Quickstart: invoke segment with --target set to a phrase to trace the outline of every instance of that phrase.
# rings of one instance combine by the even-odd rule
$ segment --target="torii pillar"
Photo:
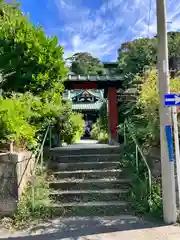
[[[117,92],[115,87],[109,87],[108,90],[108,111],[109,129],[109,143],[113,145],[119,144],[118,143],[118,135],[117,131],[118,121],[118,113],[117,96]]]

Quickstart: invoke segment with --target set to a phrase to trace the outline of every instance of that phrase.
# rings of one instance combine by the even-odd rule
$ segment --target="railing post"
[[[35,195],[34,186],[32,184],[32,209],[34,213],[35,203]]]
[[[126,126],[124,122],[124,145],[126,145]]]
[[[136,170],[138,173],[138,164],[139,166],[138,161],[138,148],[136,144]]]
[[[49,148],[53,147],[52,146],[52,140],[51,142],[52,138],[52,130],[50,125],[49,134]]]
[[[142,151],[138,144],[137,140],[136,139],[131,131],[131,129],[128,125],[128,124],[126,125],[127,127],[128,132],[131,132],[131,137],[136,146],[136,165],[138,168],[138,157],[139,157],[138,155],[140,154],[143,161],[147,169],[148,175],[148,183],[149,187],[148,185],[149,191],[149,200],[151,200],[152,188],[152,176],[150,168]]]
[[[34,213],[35,203],[35,186],[36,182],[34,181],[36,181],[35,174],[34,172],[31,177],[31,183],[32,197],[32,209]]]
[[[11,141],[10,144],[10,152],[13,152],[14,149],[12,148],[14,148],[13,143],[13,141]]]
[[[42,153],[41,151],[41,173],[43,170],[43,149],[41,149]]]

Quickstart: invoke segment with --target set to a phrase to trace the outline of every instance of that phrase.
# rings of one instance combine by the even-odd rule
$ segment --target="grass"
[[[44,220],[51,218],[53,215],[52,209],[48,207],[52,202],[52,201],[49,197],[50,190],[49,187],[48,180],[48,176],[46,172],[41,173],[38,169],[37,171],[36,180],[35,179],[34,188],[30,182],[29,182],[27,187],[26,190],[22,196],[20,201],[16,212],[12,218],[4,218],[2,221],[2,225],[7,228],[13,228],[17,230],[18,230],[29,227],[32,224],[36,224]]]
[[[137,215],[141,215],[152,218],[157,220],[161,220],[162,218],[162,204],[161,187],[159,182],[154,179],[152,179],[151,193],[151,197],[149,196],[148,185],[148,181],[146,169],[142,162],[139,162],[139,165],[138,172],[136,171],[135,156],[134,150],[132,146],[128,145],[129,146],[125,147],[123,152],[121,155],[121,166],[123,167],[126,174],[131,180],[132,184],[131,185],[131,192],[130,190],[128,197],[127,195],[127,200],[133,210]]]

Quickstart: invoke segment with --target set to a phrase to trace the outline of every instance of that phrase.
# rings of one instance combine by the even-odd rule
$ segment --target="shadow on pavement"
[[[97,218],[99,217],[93,218],[59,218],[55,220],[50,221],[27,230],[26,232],[16,233],[16,235],[10,235],[3,239],[1,234],[0,239],[23,240],[49,240],[53,239],[56,240],[63,239],[76,240],[80,239],[89,240],[88,236],[97,234],[108,233],[123,231],[140,229],[158,227],[163,226],[163,224],[153,223],[148,222],[144,220],[133,217],[129,217],[125,216],[123,217],[109,217]]]

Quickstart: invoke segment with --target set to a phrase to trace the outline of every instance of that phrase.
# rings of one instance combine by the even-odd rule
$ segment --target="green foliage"
[[[138,141],[143,144],[147,146],[158,146],[160,142],[159,136],[159,97],[157,84],[158,80],[157,72],[154,68],[152,70],[145,72],[143,76],[136,76],[136,79],[142,83],[141,88],[139,91],[138,98],[137,102],[131,102],[128,104],[121,105],[119,110],[122,121],[127,118],[130,118],[133,123],[133,130],[136,135]],[[179,93],[180,89],[180,85],[179,78],[177,77],[170,80],[170,84],[171,92],[175,93]],[[123,133],[123,128],[120,126],[119,130],[122,135]]]
[[[129,116],[132,120],[133,118],[133,122],[136,121],[136,116],[140,114],[140,110],[137,105],[136,102],[136,100],[132,101],[125,101],[121,103],[118,109],[119,120],[119,124],[120,124],[124,123],[125,119],[129,118]]]
[[[62,140],[68,143],[74,142],[79,139],[83,133],[84,129],[84,122],[81,115],[73,113],[70,107],[66,104],[62,104],[61,99],[51,99],[51,101],[45,101],[45,99],[41,99],[40,97],[34,96],[31,93],[27,92],[23,94],[13,94],[11,98],[5,97],[0,97],[0,141],[5,143],[13,141],[15,145],[21,148],[26,148],[31,149],[36,147],[39,142],[41,142],[45,132],[48,124],[55,126],[59,126],[55,130],[62,136]]]
[[[79,114],[71,113],[71,114],[64,124],[64,128],[61,128],[61,130],[60,135],[63,137],[61,138],[65,143],[70,144],[75,143],[76,141],[80,139],[83,134],[84,130],[84,121],[81,114]]]
[[[1,7],[0,18],[0,62],[1,76],[0,87],[3,91],[3,96],[7,97],[1,99],[0,122],[0,141],[7,142],[13,140],[15,144],[21,147],[30,148],[35,147],[38,143],[42,141],[43,136],[48,124],[53,126],[58,125],[60,117],[65,116],[66,121],[61,123],[58,132],[61,136],[62,140],[68,143],[76,141],[84,131],[83,121],[81,116],[73,113],[66,103],[62,101],[61,94],[64,89],[63,82],[66,76],[67,71],[63,57],[63,48],[59,46],[57,37],[47,37],[41,27],[33,25],[30,21],[20,10],[18,4],[10,5],[2,3]],[[16,91],[19,94],[11,94]],[[99,60],[94,59],[97,64]]]
[[[0,0],[0,10],[4,9],[3,8],[3,6],[4,0]],[[0,12],[0,14],[1,14],[1,13]]]
[[[152,71],[147,72],[143,78],[143,83],[140,91],[139,92],[139,96],[137,104],[141,111],[141,126],[137,126],[140,132],[140,129],[144,129],[143,135],[140,136],[147,140],[145,141],[150,145],[158,145],[159,141],[159,96],[157,84],[158,82],[158,78],[156,70],[152,70]],[[179,93],[180,89],[180,82],[178,76],[177,78],[171,79],[170,82],[170,88],[172,93]]]
[[[119,53],[118,59],[119,65],[119,69],[122,73],[125,79],[124,86],[126,88],[128,88],[132,84],[135,79],[135,75],[138,74],[142,75],[143,74],[145,70],[149,69],[156,66],[157,60],[157,39],[156,37],[154,38],[145,38],[137,39],[131,42],[127,42],[123,43],[118,51]],[[169,32],[168,35],[168,40],[169,56],[180,56],[180,32]]]
[[[120,49],[119,50],[119,57],[118,55],[119,66],[125,79],[125,83],[124,83],[126,87],[130,85],[133,81],[136,74],[142,74],[146,67],[154,66],[156,62],[156,56],[157,58],[156,49],[156,39],[142,38],[141,39],[137,39],[131,42],[129,42],[122,44]]]
[[[103,104],[100,109],[99,116],[99,120],[100,128],[106,132],[108,132],[108,121],[107,106],[107,101],[104,101]]]
[[[139,157],[138,166],[138,172],[137,170],[136,159],[135,144],[131,141],[130,136],[126,135],[128,136],[126,139],[127,141],[122,153],[121,154],[121,160],[120,164],[124,169],[127,175],[131,180],[131,190],[129,193],[128,197],[127,197],[133,210],[138,214],[145,215],[159,219],[162,217],[162,198],[160,190],[161,188],[160,183],[155,181],[155,179],[153,179],[151,187],[151,195],[150,193],[148,177],[147,173],[147,169],[145,166],[144,162]]]
[[[35,135],[37,130],[35,126],[31,125],[29,121],[29,115],[31,115],[31,110],[28,105],[27,103],[22,102],[20,98],[13,94],[12,98],[0,98],[0,141],[3,142],[9,142],[13,141],[18,147],[22,147],[25,148],[36,145]]]
[[[84,132],[84,125],[85,125],[82,114],[73,113],[70,118],[71,124],[71,129],[72,133],[71,134],[71,138],[70,143],[74,143],[81,138]]]
[[[128,42],[121,45],[119,52],[119,68],[122,72],[125,79],[124,86],[126,88],[130,88],[141,83],[141,89],[139,90],[138,100],[133,102],[121,104],[119,111],[120,116],[122,121],[119,127],[119,131],[122,135],[124,131],[123,123],[126,118],[130,119],[131,132],[126,132],[127,144],[122,155],[122,160],[121,164],[126,167],[128,173],[133,182],[131,192],[129,197],[133,204],[132,205],[136,212],[141,213],[146,213],[157,218],[162,215],[162,206],[161,187],[159,182],[154,178],[152,182],[151,196],[149,196],[147,176],[147,170],[142,162],[139,160],[138,173],[136,170],[136,158],[135,145],[130,137],[133,134],[141,147],[146,153],[152,145],[159,146],[160,142],[159,137],[159,101],[157,72],[156,72],[155,67],[157,60],[157,38],[150,39],[144,38],[142,39],[138,39],[132,42]],[[168,33],[169,49],[169,56],[180,56],[180,50],[179,43],[180,39],[180,33],[176,32],[177,33]],[[171,93],[179,93],[180,89],[179,77],[170,80]]]
[[[131,190],[131,192],[129,196],[129,200],[132,202],[132,206],[134,210],[135,210],[137,214],[144,214],[151,217],[155,217],[157,219],[162,219],[163,209],[161,193],[160,191],[161,187],[160,183],[159,183],[154,180],[153,179],[152,186],[152,193],[151,198],[148,199],[147,186],[147,180],[146,178],[138,177],[136,174],[133,179],[132,177],[133,184]]]
[[[75,142],[80,139],[80,138],[83,134],[84,130],[84,122],[82,114],[79,114],[72,112],[72,109],[70,105],[65,105],[65,106],[62,111],[61,115],[59,115],[56,117],[55,126],[55,132],[59,134],[60,136],[61,141],[67,143],[67,144],[71,144]]]
[[[150,211],[150,215],[153,217],[155,217],[162,218],[163,216],[163,205],[161,193],[161,184],[155,180],[152,183],[152,196],[151,200],[149,200]]]
[[[61,94],[64,89],[63,82],[67,72],[63,58],[63,48],[58,45],[58,39],[54,37],[47,38],[42,28],[32,25],[19,9],[18,5],[14,6],[5,4],[0,2],[0,79],[0,87],[2,91],[2,95],[0,98],[0,142],[8,142],[13,141],[16,146],[21,148],[34,150],[41,141],[48,125],[57,126],[61,116],[65,117],[65,121],[59,126],[58,131],[61,135],[63,140],[68,143],[76,141],[84,131],[82,116],[72,112],[67,103],[62,101]],[[16,228],[23,228],[28,226],[31,221],[45,219],[51,217],[52,213],[49,207],[51,203],[49,196],[49,188],[46,175],[37,174],[34,188],[30,183],[27,188],[19,203],[18,209],[13,219],[13,223]],[[34,199],[33,196],[33,188],[34,190]]]
[[[97,121],[93,126],[92,132],[91,133],[93,138],[99,141],[100,142],[108,143],[108,124],[107,107],[107,103],[105,100],[100,110],[99,117],[97,120]]]
[[[158,216],[162,217],[162,205],[161,186],[158,180],[153,179],[152,183],[151,196],[149,196],[148,185],[148,179],[147,170],[145,166],[141,160],[139,155],[139,160],[138,173],[136,170],[136,158],[135,145],[132,140],[131,136],[134,135],[141,148],[144,152],[148,152],[151,146],[159,146],[160,141],[159,126],[159,96],[157,84],[158,82],[157,70],[150,70],[142,76],[137,76],[138,81],[140,80],[142,83],[141,89],[139,90],[139,94],[137,103],[135,103],[135,107],[139,112],[136,111],[131,117],[129,123],[130,128],[128,132],[126,129],[126,147],[124,148],[124,152],[121,159],[123,159],[122,163],[126,169],[129,174],[129,177],[132,178],[132,185],[131,192],[129,196],[130,201],[132,201],[132,206],[137,213],[144,214],[145,213],[153,217],[159,218]],[[178,93],[180,90],[180,82],[178,77],[170,80],[170,88],[172,93]],[[123,134],[124,130],[122,123],[119,127],[120,134]]]
[[[71,57],[66,60],[71,60],[71,65],[70,69],[73,73],[77,74],[81,74],[98,75],[102,75],[103,73],[103,65],[101,64],[99,59],[92,56],[88,53],[87,52],[83,52],[81,53],[76,53]]]
[[[169,32],[168,35],[168,46],[169,56],[178,56],[176,57],[180,56],[180,32]]]
[[[102,128],[100,119],[99,118],[95,124],[94,124],[91,132],[92,136],[93,139],[97,140],[102,143],[108,143],[108,132],[106,131]]]
[[[3,6],[4,14],[0,16],[0,69],[2,69],[4,74],[9,74],[3,82],[1,82],[1,87],[7,92],[12,91],[21,92],[30,91],[36,94],[53,89],[58,81],[60,88],[59,92],[63,90],[62,80],[66,75],[67,70],[64,65],[65,63],[63,59],[63,48],[59,46],[57,37],[52,38],[52,37],[47,38],[42,28],[37,26],[32,25],[28,18],[20,11],[18,7],[14,7],[5,3]]]
[[[43,220],[47,219],[51,217],[53,213],[51,211],[49,207],[52,202],[49,198],[50,191],[49,186],[47,179],[47,174],[45,173],[41,173],[39,172],[41,171],[37,172],[36,179],[34,187],[34,198],[33,195],[33,186],[29,183],[27,188],[22,197],[19,203],[17,211],[14,216],[13,222],[13,226],[17,229],[22,229],[29,226],[29,224],[35,221],[37,224],[37,221]]]
[[[146,75],[147,70],[151,72],[156,67],[157,61],[157,37],[151,39],[145,38],[137,39],[131,42],[126,42],[122,44],[119,50],[119,55],[118,59],[119,65],[119,69],[122,73],[125,80],[124,83],[124,89],[128,88],[130,93],[130,88],[137,88],[138,84],[144,84],[144,78]],[[119,110],[119,115],[120,123],[123,123],[126,118],[130,117],[135,122],[141,121],[141,123],[145,122],[144,116],[141,116],[142,109],[137,105],[136,101],[132,102],[128,102],[126,101],[120,105]],[[180,37],[180,32],[168,32],[168,40],[169,56],[180,56],[180,49],[179,45]],[[144,88],[144,95],[150,96],[146,93],[154,94],[151,89],[155,86],[151,86],[148,82]],[[157,113],[153,113],[156,115],[154,120],[153,115],[151,116],[152,122],[148,121],[150,125],[149,128],[155,129],[154,126],[156,125],[157,117]],[[156,106],[158,103],[156,94],[154,100],[152,95],[152,99],[147,101],[156,101]],[[149,113],[151,113],[151,109],[149,107]],[[159,131],[155,130],[157,133]],[[147,125],[147,123],[144,124]]]

